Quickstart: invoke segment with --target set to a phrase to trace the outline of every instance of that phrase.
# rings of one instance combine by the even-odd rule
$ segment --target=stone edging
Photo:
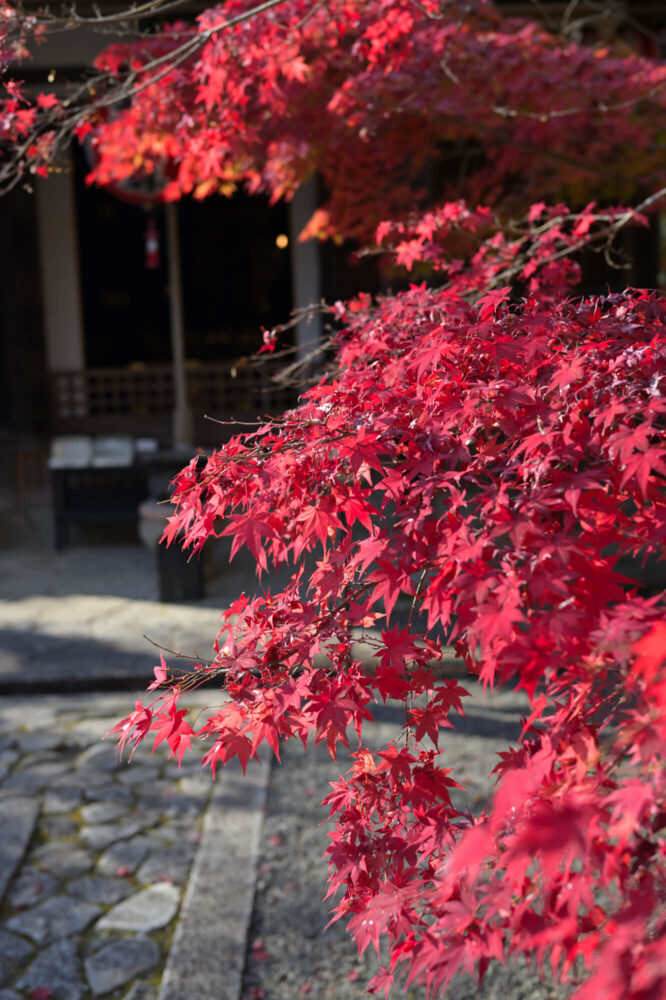
[[[186,996],[200,1000],[239,1000],[245,959],[247,935],[252,916],[259,846],[271,764],[269,760],[261,766],[251,763],[244,778],[237,761],[220,771],[204,820],[203,832],[179,916],[177,929],[168,956],[158,1000],[182,1000]]]

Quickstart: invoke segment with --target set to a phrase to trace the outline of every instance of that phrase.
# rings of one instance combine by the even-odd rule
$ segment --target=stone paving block
[[[133,748],[130,755],[126,749],[122,759],[133,766],[144,765],[161,767],[160,750],[153,750],[151,739],[145,743],[139,745]],[[127,709],[127,704],[123,707]]]
[[[161,842],[174,843],[190,843],[196,845],[200,840],[201,836],[199,826],[190,816],[184,817],[170,817],[168,821],[150,830],[150,836]],[[164,846],[160,842],[159,847]]]
[[[16,914],[8,920],[6,926],[10,929],[29,937],[40,945],[58,939],[71,937],[83,931],[101,912],[101,907],[84,901],[65,896],[56,896],[48,899],[29,909]]]
[[[120,761],[116,760],[114,747],[112,743],[101,743],[102,739],[114,723],[112,722],[105,728],[98,718],[80,718],[72,724],[69,733],[70,737],[84,748],[85,760],[105,761],[109,762],[108,768],[100,764],[95,763],[96,768],[106,770],[117,770],[121,765]],[[77,763],[83,763],[80,757]]]
[[[90,988],[95,996],[109,992],[122,986],[139,976],[150,971],[159,965],[161,958],[159,947],[152,939],[145,937],[134,937],[114,941],[107,944],[85,960],[85,970]]]
[[[109,930],[133,931],[146,934],[166,926],[176,914],[180,900],[180,891],[174,886],[165,882],[152,885],[120,902],[98,920],[95,926],[96,931]]]
[[[176,793],[164,801],[163,806],[163,811],[166,816],[172,817],[183,815],[188,815],[193,816],[199,814],[204,809],[207,799],[207,795],[199,795],[195,796]]]
[[[80,838],[87,846],[96,851],[100,851],[119,841],[130,839],[143,829],[144,824],[133,820],[128,820],[118,823],[105,823],[90,825],[82,827],[79,833]]]
[[[80,789],[72,786],[64,786],[50,791],[45,795],[42,807],[43,812],[47,814],[59,814],[68,813],[77,808],[81,804],[82,796]]]
[[[4,782],[4,788],[17,789],[28,791],[39,790],[47,787],[54,778],[60,775],[68,768],[67,764],[54,761],[35,765],[22,770],[15,770]]]
[[[159,766],[139,765],[137,766],[130,766],[125,770],[121,771],[118,775],[120,781],[127,785],[135,785],[144,784],[148,786],[156,780],[161,772]]]
[[[152,828],[159,824],[162,818],[162,813],[160,809],[146,803],[143,799],[143,795],[139,793],[140,800],[133,812],[133,819],[140,823],[144,829]]]
[[[172,779],[182,779],[186,777],[200,775],[206,777],[206,772],[203,771],[201,763],[197,760],[188,760],[185,756],[180,765],[172,761],[165,766],[164,773],[167,778]]]
[[[144,859],[151,848],[155,846],[155,841],[148,837],[140,835],[131,839],[114,844],[103,853],[99,859],[97,866],[101,875],[116,875],[119,869],[123,869],[127,874],[135,871]]]
[[[17,964],[24,963],[27,958],[34,950],[34,945],[18,935],[6,930],[0,930],[0,953],[6,961],[12,964]]]
[[[112,822],[127,814],[127,807],[121,803],[101,800],[97,802],[86,805],[81,810],[81,816],[85,824],[96,824]]]
[[[46,751],[42,750],[22,754],[21,769],[28,769],[44,765],[57,765],[64,761],[66,757],[64,751],[58,752],[51,750]],[[55,774],[62,768],[59,767],[53,770]]]
[[[0,839],[0,900],[4,896],[7,886],[23,856],[33,831],[39,812],[39,803],[22,797],[4,799],[0,804],[0,828],[2,832]]]
[[[63,742],[63,738],[61,734],[50,731],[34,731],[23,735],[19,735],[18,740],[18,744],[22,752],[26,753],[34,751],[47,751],[55,749],[61,746]]]
[[[45,845],[34,852],[33,861],[40,870],[44,870],[60,878],[75,878],[89,872],[93,866],[93,859],[91,855],[82,849],[71,844],[54,842]]]
[[[76,821],[67,815],[44,816],[40,825],[40,833],[49,840],[57,840],[65,838],[70,838],[78,833],[79,827]]]
[[[112,905],[127,897],[134,891],[132,886],[122,878],[118,877],[88,876],[70,882],[66,887],[66,892],[75,897],[93,903],[103,905]]]
[[[33,867],[23,868],[20,875],[15,880],[9,892],[8,897],[13,908],[24,908],[32,906],[38,903],[44,898],[53,894],[58,885],[58,880],[54,877]]]
[[[151,851],[149,855],[139,868],[136,874],[137,880],[144,885],[156,882],[160,880],[168,880],[175,884],[183,884],[186,879],[195,854],[194,845],[183,843],[177,843],[167,847],[162,847],[155,851]]]
[[[178,793],[174,787],[173,783],[165,780],[154,780],[139,789],[143,802],[156,808],[162,808],[165,802]]]
[[[104,772],[109,773],[118,771],[124,765],[116,756],[114,745],[110,742],[104,744],[97,742],[83,750],[77,760],[77,766],[82,769]],[[99,724],[95,722],[95,733],[99,740]],[[90,731],[90,724],[87,722],[85,732]],[[78,733],[82,732],[79,726]]]
[[[105,784],[101,786],[87,786],[84,790],[84,796],[89,801],[111,801],[130,804],[134,801],[134,797],[130,789],[118,784]]]
[[[181,776],[180,786],[183,793],[190,796],[203,796],[207,798],[210,795],[212,786],[212,778],[209,771],[203,772],[200,767],[197,773],[186,774]]]
[[[15,984],[18,990],[32,991],[41,987],[51,989],[49,1000],[80,1000],[86,990],[76,946],[70,941],[60,940],[39,953],[23,975]]]

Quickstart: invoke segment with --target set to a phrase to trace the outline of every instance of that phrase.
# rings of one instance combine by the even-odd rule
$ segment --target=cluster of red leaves
[[[4,3],[0,7],[0,73],[4,73],[12,62],[21,61],[29,56],[27,41],[38,32],[38,20],[33,16],[20,18],[15,9],[8,4]]]
[[[190,38],[201,50],[190,54],[186,29],[150,44],[114,46],[99,64],[118,75],[145,67],[141,88],[126,111],[99,127],[96,138],[100,160],[92,176],[100,183],[121,180],[140,169],[150,173],[167,159],[172,180],[165,197],[229,192],[238,182],[276,198],[291,195],[300,182],[318,170],[330,198],[308,225],[309,236],[342,233],[368,239],[382,218],[400,217],[426,197],[426,188],[434,182],[440,196],[522,208],[537,198],[559,199],[567,188],[577,201],[585,189],[600,198],[625,197],[638,181],[650,187],[661,166],[653,138],[664,129],[666,82],[665,67],[627,52],[565,44],[530,21],[505,17],[483,0],[440,3],[433,0],[340,0],[314,5],[307,0],[286,0],[261,15],[224,27],[252,6],[251,0],[234,0],[205,13]],[[188,57],[170,72],[164,45]]]
[[[17,11],[9,5],[0,3],[0,191],[10,187],[26,172],[45,177],[48,173],[48,165],[57,153],[57,133],[65,112],[63,103],[51,92],[34,95],[16,75],[17,64],[31,57],[30,49],[46,40],[46,31],[42,18],[35,12]]]
[[[210,536],[232,535],[234,552],[246,544],[262,568],[294,561],[293,581],[281,593],[237,601],[226,613],[213,666],[200,666],[193,678],[221,677],[229,700],[195,732],[178,704],[181,688],[159,667],[155,683],[170,685],[150,706],[141,705],[117,727],[123,744],[153,733],[179,757],[194,736],[212,741],[205,760],[213,767],[238,755],[244,767],[264,742],[277,753],[282,739],[326,741],[333,755],[352,725],[360,738],[372,702],[398,698],[406,707],[404,742],[373,753],[360,745],[351,770],[326,799],[336,823],[329,852],[331,892],[343,891],[336,913],[348,916],[361,949],[386,937],[391,962],[371,986],[387,989],[396,974],[424,980],[437,992],[462,968],[481,976],[489,963],[521,952],[550,961],[556,976],[584,966],[588,979],[576,996],[655,1000],[666,991],[666,841],[666,627],[663,595],[643,596],[616,569],[621,558],[663,554],[666,535],[666,401],[666,302],[645,292],[554,305],[534,296],[515,306],[465,303],[455,292],[413,286],[408,292],[348,311],[338,373],[304,394],[299,407],[251,434],[237,436],[204,463],[195,459],[174,484],[177,509],[165,536],[198,550]],[[532,710],[518,747],[500,755],[497,792],[488,812],[476,818],[453,807],[448,792],[455,783],[434,748],[466,691],[439,671],[442,643],[454,644],[473,675],[489,685],[514,682],[530,695]],[[372,669],[355,659],[352,639],[375,623]],[[415,609],[411,627],[390,626],[394,605],[407,599]]]
[[[511,291],[511,283],[498,288],[504,282],[519,282],[528,292],[538,294],[541,299],[548,297],[560,298],[580,280],[580,267],[573,255],[576,250],[607,238],[614,228],[630,221],[647,226],[647,219],[639,213],[625,208],[609,208],[599,211],[593,202],[577,213],[562,204],[548,206],[542,201],[531,206],[523,220],[503,220],[488,206],[469,207],[464,200],[436,205],[427,211],[416,213],[401,221],[384,221],[377,227],[375,238],[377,246],[392,252],[396,264],[410,271],[425,266],[427,274],[433,268],[447,279],[449,292],[461,295],[483,295],[481,318],[488,318]]]
[[[4,3],[0,5],[0,142],[17,142],[29,135],[34,128],[40,113],[46,113],[56,102],[54,96],[40,94],[35,102],[31,101],[24,93],[20,81],[7,74],[12,64],[19,62],[29,57],[28,42],[38,42],[42,36],[41,28],[38,19],[33,15],[18,16],[15,9]],[[41,161],[47,151],[44,147],[38,154],[36,146],[30,153],[30,159]]]

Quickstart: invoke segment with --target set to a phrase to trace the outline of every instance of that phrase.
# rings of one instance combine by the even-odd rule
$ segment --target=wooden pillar
[[[78,243],[76,224],[76,210],[73,172],[63,165],[62,171],[36,180],[37,216],[47,366],[49,371],[83,369],[85,365],[84,331],[81,297]]]
[[[185,342],[184,319],[177,203],[171,202],[166,205],[170,313],[171,340],[175,405],[173,415],[173,445],[175,449],[186,449],[192,447],[193,437],[192,414],[188,404],[185,363]]]
[[[321,299],[321,278],[319,245],[316,240],[299,242],[298,237],[317,207],[317,189],[316,182],[314,178],[299,187],[289,206],[289,217],[293,307],[298,308],[318,303]],[[322,339],[322,318],[319,313],[302,320],[296,327],[296,342],[299,358],[304,359]]]

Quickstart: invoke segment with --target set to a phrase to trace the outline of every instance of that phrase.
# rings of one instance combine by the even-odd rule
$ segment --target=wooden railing
[[[171,416],[174,406],[173,371],[168,363],[137,367],[88,369],[56,372],[51,374],[52,432],[60,434],[83,433],[87,434],[126,433],[156,437],[163,446],[170,444]],[[188,401],[193,413],[195,428],[195,444],[213,444],[229,436],[230,428],[216,424],[214,420],[249,419],[268,414],[278,414],[294,403],[293,390],[278,389],[265,372],[245,362],[190,365],[186,370]]]

